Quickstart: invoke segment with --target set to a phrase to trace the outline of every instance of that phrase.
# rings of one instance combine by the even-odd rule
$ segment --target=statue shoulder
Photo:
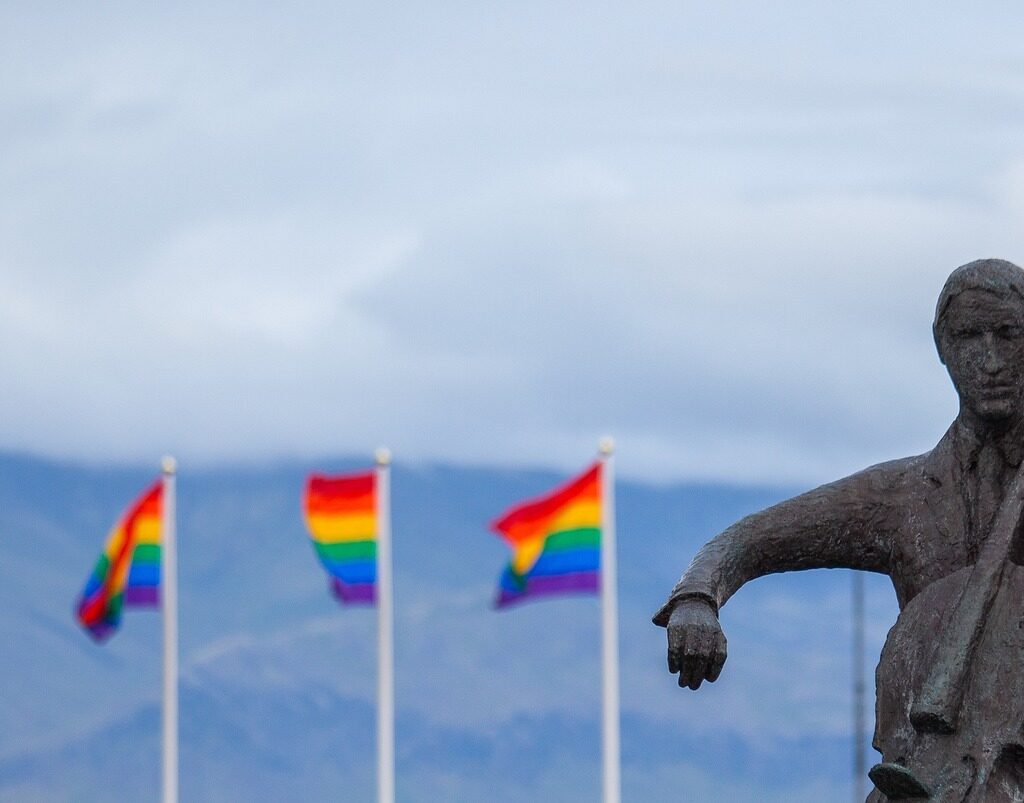
[[[929,474],[929,454],[920,455],[892,460],[873,465],[815,490],[827,493],[838,493],[871,496],[878,494],[898,493],[902,491],[912,492],[926,482]]]

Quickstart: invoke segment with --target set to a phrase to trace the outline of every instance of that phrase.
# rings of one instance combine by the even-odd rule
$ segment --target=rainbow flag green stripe
[[[586,548],[600,548],[601,532],[599,527],[585,527],[562,531],[549,535],[545,542],[544,552],[549,553]]]
[[[349,542],[327,543],[313,542],[319,558],[326,563],[331,561],[339,562],[375,560],[377,551],[377,545],[375,540]]]

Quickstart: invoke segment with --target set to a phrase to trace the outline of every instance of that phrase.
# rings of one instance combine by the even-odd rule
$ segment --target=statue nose
[[[999,353],[994,341],[994,337],[992,333],[985,333],[985,352],[983,362],[983,368],[987,373],[992,374],[998,373],[1004,365],[1004,361],[1002,357]]]

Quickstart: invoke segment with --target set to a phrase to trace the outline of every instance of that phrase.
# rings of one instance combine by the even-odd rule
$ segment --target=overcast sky
[[[149,459],[173,450],[186,462],[356,453],[387,442],[401,458],[574,467],[588,460],[601,433],[617,435],[622,471],[636,476],[811,483],[933,446],[955,413],[955,398],[930,341],[934,298],[952,267],[984,255],[1024,262],[1024,13],[1018,3],[817,3],[434,3],[231,4],[209,1],[156,8],[131,4],[2,4],[0,24],[0,448],[95,460]]]

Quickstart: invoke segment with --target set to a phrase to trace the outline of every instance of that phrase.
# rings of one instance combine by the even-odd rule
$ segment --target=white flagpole
[[[376,490],[378,531],[377,536],[377,556],[378,660],[378,720],[377,724],[378,760],[378,803],[395,803],[394,743],[393,601],[392,586],[391,531],[390,506],[390,472],[391,454],[385,447],[376,451]]]
[[[161,538],[161,583],[160,587],[163,630],[163,713],[162,755],[163,803],[177,803],[178,797],[178,663],[176,541],[176,460],[172,457],[163,457],[162,465],[163,516]]]
[[[864,742],[865,728],[864,701],[866,684],[864,671],[865,633],[865,597],[864,574],[859,571],[852,572],[853,590],[852,609],[853,617],[853,652],[854,707],[854,800],[860,803],[865,800],[866,754]]]
[[[602,670],[603,704],[602,749],[603,769],[603,803],[619,803],[621,794],[620,767],[618,648],[617,576],[616,553],[613,438],[603,437],[599,446],[602,469],[602,520],[600,562],[600,581],[602,608]]]

